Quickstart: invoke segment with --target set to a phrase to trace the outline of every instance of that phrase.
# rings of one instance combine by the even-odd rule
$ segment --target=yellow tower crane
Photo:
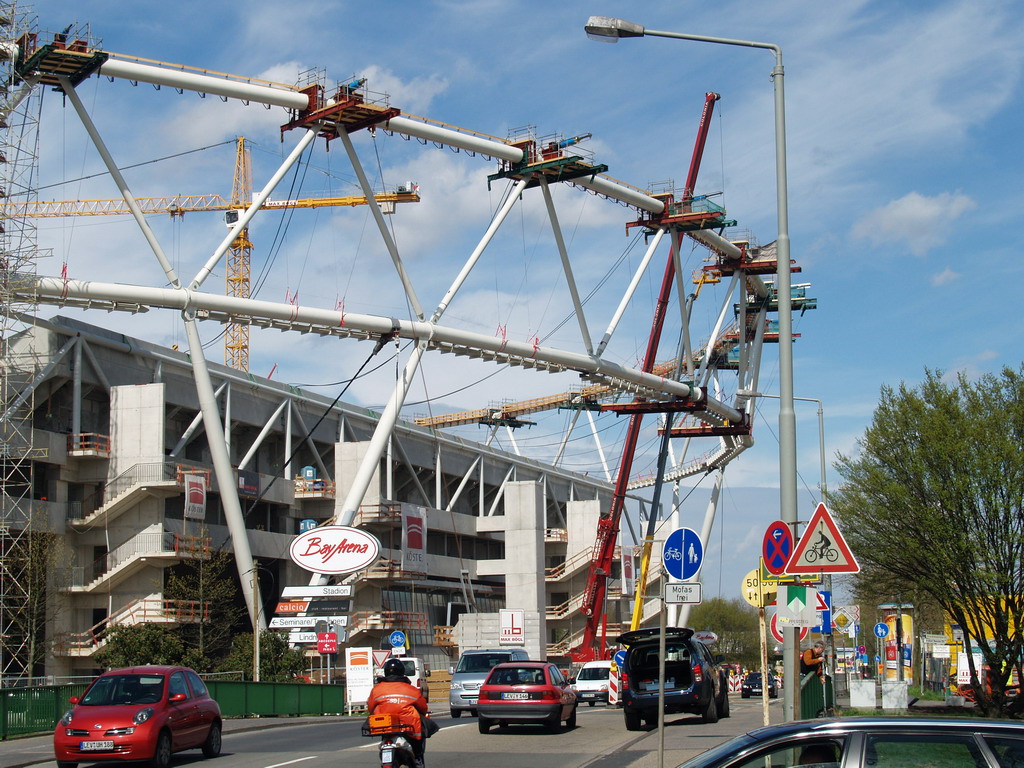
[[[230,202],[219,194],[141,197],[135,199],[144,214],[166,213],[173,217],[199,211],[225,211],[229,227],[237,219],[238,211],[246,209],[252,197],[251,164],[245,137],[238,137],[236,141],[236,162]],[[126,215],[132,213],[123,199],[106,199],[22,202],[0,199],[0,218],[53,218],[79,216]],[[227,252],[226,294],[247,299],[250,294],[250,262],[253,245],[246,227],[237,236]],[[238,370],[249,371],[249,324],[229,323],[225,335],[225,364]],[[267,200],[262,209],[293,209],[365,205],[368,201],[365,196],[340,196],[336,197],[305,198],[277,201]],[[420,202],[415,185],[406,184],[393,193],[383,193],[373,196],[384,213],[392,213],[396,203]]]

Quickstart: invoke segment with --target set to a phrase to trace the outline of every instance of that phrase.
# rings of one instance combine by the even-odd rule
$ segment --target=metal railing
[[[206,683],[212,698],[217,701],[224,717],[287,716],[343,714],[345,710],[345,687],[341,685],[315,685],[298,682],[294,683],[226,681],[207,679]],[[0,739],[51,732],[59,719],[70,707],[69,698],[84,693],[88,683],[83,683],[26,688],[0,688]]]
[[[200,474],[206,478],[207,487],[210,487],[211,474],[209,469],[172,462],[152,462],[136,464],[130,467],[105,484],[102,488],[85,501],[69,502],[67,508],[67,519],[71,521],[79,520],[100,510],[105,506],[115,501],[125,493],[140,485],[155,483],[173,482],[183,487],[185,474]],[[87,507],[89,512],[83,512]]]
[[[111,627],[115,625],[133,625],[150,622],[199,623],[209,618],[210,604],[197,601],[175,600],[163,600],[158,598],[149,597],[136,600],[82,633],[67,633],[57,638],[54,651],[57,655],[79,655],[82,651],[89,655],[97,650],[102,646]]]
[[[210,539],[206,537],[186,536],[166,531],[148,531],[139,534],[95,561],[88,567],[78,566],[70,568],[70,585],[80,587],[102,578],[124,564],[140,557],[162,555],[176,555],[180,557],[192,559],[208,559],[210,554]],[[89,580],[85,581],[88,573]]]

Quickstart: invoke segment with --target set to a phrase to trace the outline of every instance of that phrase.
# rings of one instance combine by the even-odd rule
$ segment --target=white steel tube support
[[[276,186],[299,159],[304,151],[315,138],[317,133],[316,129],[308,129],[261,191],[254,197],[249,206],[242,214],[189,285],[190,290],[196,290],[200,288],[213,269],[221,260],[231,245],[269,198]]]
[[[65,304],[68,298],[82,298],[126,301],[171,309],[202,309],[311,325],[333,330],[344,327],[374,335],[396,333],[399,337],[477,348],[496,355],[548,362],[554,365],[622,380],[632,385],[675,396],[685,397],[700,403],[708,410],[731,420],[739,419],[739,413],[731,407],[713,400],[705,400],[702,391],[686,382],[678,382],[589,355],[531,343],[506,340],[483,334],[426,322],[352,313],[235,297],[146,286],[69,280],[53,277],[40,277],[31,284],[38,301],[50,296]],[[31,295],[27,286],[24,295]]]
[[[565,245],[546,176],[540,175],[540,184],[552,229],[577,318],[583,342],[587,353],[593,355],[593,347],[584,312]]]
[[[576,424],[583,409],[579,408],[574,412],[569,425],[565,431],[562,439],[554,457],[551,462],[555,467],[559,464],[569,441]]]
[[[602,467],[607,481],[612,483],[613,479],[605,455],[594,418],[592,412],[588,409],[587,414],[592,433]]]
[[[292,109],[299,110],[308,108],[309,100],[306,95],[293,91],[202,74],[187,72],[112,58],[100,65],[99,73],[105,76],[158,85],[165,85],[174,88]]]
[[[431,317],[431,322],[437,322],[447,309],[450,303],[469,275],[483,253],[525,189],[532,175],[531,173],[517,182],[492,220],[476,247],[435,309]]]
[[[183,433],[169,455],[173,457],[178,456],[196,431],[203,422],[203,415],[201,411],[193,418],[193,420]],[[214,393],[214,397],[218,398],[222,392],[227,386],[228,382],[225,381]]]
[[[335,518],[335,523],[341,525],[349,525],[354,517],[374,474],[378,469],[380,458],[385,451],[400,411],[426,348],[426,341],[420,341],[414,349],[382,413],[349,489]],[[314,585],[322,577],[314,576]]]
[[[267,421],[245,455],[239,463],[238,467],[240,470],[246,468],[249,462],[255,455],[263,441],[269,433],[273,425],[279,417],[285,406],[289,403],[289,399],[285,398],[280,404]]]
[[[69,99],[126,203],[148,244],[158,260],[170,285],[175,288],[181,288],[180,281],[153,232],[113,158],[68,78],[60,76],[59,81],[64,92]]]
[[[390,119],[384,126],[386,130],[421,139],[482,154],[515,163],[523,162],[524,156],[523,150],[498,141],[421,122],[404,117],[397,116]]]
[[[237,491],[237,486],[227,449],[216,400],[193,311],[184,311],[182,315],[189,344],[196,389],[202,413],[214,470],[220,489],[220,496],[233,547],[242,590],[255,634],[265,629],[266,619],[260,612],[260,598],[258,586],[245,577],[255,567],[245,525],[244,517]]]
[[[631,300],[641,279],[647,268],[661,240],[665,233],[665,229],[658,229],[651,241],[625,292],[622,297],[614,315],[596,351],[596,355],[600,357],[610,341],[626,308]]]
[[[423,320],[424,313],[409,276],[406,271],[396,244],[391,236],[384,218],[354,147],[351,138],[343,125],[337,125],[337,133],[340,138],[359,181],[368,205],[403,285],[407,299],[416,318]]]

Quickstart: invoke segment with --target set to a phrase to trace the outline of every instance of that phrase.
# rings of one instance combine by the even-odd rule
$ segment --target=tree
[[[990,672],[991,692],[983,685],[975,685],[977,704],[987,714],[1013,714],[1003,691],[1013,666],[1019,670],[1024,637],[1019,631],[1024,617],[1024,441],[1024,366],[1019,371],[1006,368],[998,375],[986,375],[971,383],[962,373],[948,383],[939,371],[929,371],[917,389],[883,387],[879,404],[854,456],[840,455],[835,466],[844,479],[841,490],[831,495],[831,506],[867,578],[910,592],[917,590],[930,596],[963,631],[972,680],[984,678],[975,667],[971,648],[979,649]]]
[[[112,625],[107,633],[105,646],[95,655],[97,663],[108,668],[118,668],[149,664],[180,664],[184,662],[184,648],[178,635],[172,630],[159,624],[143,623],[134,625]]]
[[[59,535],[52,530],[42,508],[31,508],[22,530],[0,529],[0,577],[3,625],[0,635],[0,656],[5,660],[3,672],[10,675],[22,670],[29,676],[42,672],[46,655],[50,648],[46,641],[47,620],[52,621],[60,607],[50,596],[50,591],[65,585],[67,570],[57,567],[67,556]]]
[[[758,625],[758,611],[741,599],[727,600],[718,596],[697,605],[691,612],[688,624],[695,629],[708,629],[719,635],[714,647],[714,652],[724,654],[730,663],[737,663],[750,668],[760,668],[760,637]]]
[[[167,599],[178,601],[178,606],[184,618],[177,631],[184,648],[187,665],[201,672],[210,671],[229,652],[232,639],[240,629],[242,620],[246,615],[244,606],[240,601],[240,591],[234,578],[234,559],[231,553],[221,550],[211,554],[209,558],[188,560],[168,571],[164,592]]]
[[[281,634],[264,630],[260,635],[260,681],[279,682],[291,681],[305,670],[305,658],[301,652],[289,648],[287,641]],[[220,667],[225,671],[243,671],[248,672],[253,669],[253,633],[239,634],[234,639],[230,653]]]

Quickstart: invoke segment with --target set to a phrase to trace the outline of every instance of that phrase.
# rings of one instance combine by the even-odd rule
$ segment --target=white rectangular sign
[[[356,704],[365,704],[374,683],[373,672],[372,648],[368,647],[345,648],[346,664],[346,686],[347,702],[350,706]]]
[[[525,614],[524,610],[501,609],[499,615],[499,645],[525,645]]]
[[[317,644],[318,637],[316,632],[299,632],[293,631],[288,634],[288,642],[292,644]],[[337,642],[342,643],[346,641],[347,635],[344,629],[336,633],[337,637]]]
[[[297,617],[291,616],[289,617],[275,617],[271,619],[269,626],[271,629],[294,628],[299,628],[306,629],[315,627],[318,622],[323,621],[327,623],[342,627],[348,627],[349,616],[317,616]]]
[[[698,582],[666,582],[665,602],[669,604],[698,604],[702,602],[702,585]]]
[[[322,586],[294,586],[286,587],[282,590],[281,597],[286,598],[313,597],[352,597],[352,585],[324,585]]]

